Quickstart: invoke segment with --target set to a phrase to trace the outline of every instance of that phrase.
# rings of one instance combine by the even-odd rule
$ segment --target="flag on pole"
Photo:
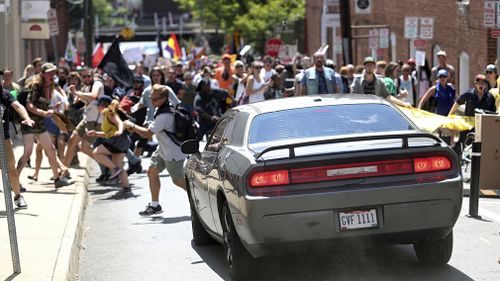
[[[107,74],[112,77],[115,81],[126,87],[130,87],[132,83],[133,79],[133,74],[128,65],[124,59],[120,50],[119,45],[118,38],[115,38],[110,47],[106,53],[97,67],[103,70]]]
[[[177,39],[175,33],[171,33],[171,34],[167,42],[167,45],[165,49],[170,53],[171,57],[172,58],[176,61],[180,59],[182,56],[182,52]]]
[[[92,66],[93,68],[97,67],[103,58],[104,56],[104,52],[103,48],[102,43],[99,43],[94,47],[92,61]]]
[[[76,64],[78,60],[78,53],[76,48],[73,44],[72,39],[70,33],[68,33],[68,39],[64,57],[66,61],[75,63]]]

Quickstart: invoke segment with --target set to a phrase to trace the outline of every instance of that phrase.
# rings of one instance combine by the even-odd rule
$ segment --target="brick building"
[[[474,74],[483,72],[486,65],[490,63],[495,63],[496,53],[496,40],[491,38],[489,30],[483,27],[483,9],[484,1],[454,0],[441,1],[425,0],[374,0],[368,1],[350,0],[351,26],[370,25],[387,25],[390,32],[389,48],[376,50],[369,48],[368,29],[352,29],[352,36],[366,37],[352,40],[353,58],[355,64],[359,64],[365,56],[370,55],[389,61],[406,60],[415,55],[414,41],[404,38],[405,17],[432,17],[434,21],[434,31],[432,40],[425,40],[425,47],[419,49],[425,52],[429,64],[433,65],[437,63],[436,53],[440,50],[445,50],[447,54],[447,62],[455,66],[456,72],[457,86],[461,93],[471,86]],[[306,31],[307,53],[312,54],[323,44],[330,44],[327,56],[342,64],[342,51],[339,1],[347,0],[306,0]],[[360,14],[359,2],[369,3],[369,8],[362,11],[370,13]]]

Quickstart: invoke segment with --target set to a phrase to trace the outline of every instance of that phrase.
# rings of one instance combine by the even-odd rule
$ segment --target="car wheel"
[[[419,260],[419,262],[425,265],[442,265],[447,264],[451,257],[453,246],[453,233],[452,231],[444,238],[433,241],[422,241],[413,244],[415,252]]]
[[[194,244],[200,246],[213,244],[216,242],[215,241],[209,234],[206,230],[201,221],[197,212],[196,211],[190,192],[188,193],[191,212],[192,231]]]
[[[227,201],[223,202],[222,214],[223,240],[225,259],[228,266],[230,275],[236,280],[246,279],[251,277],[252,263],[254,259],[248,252],[243,245],[235,229],[229,207]]]

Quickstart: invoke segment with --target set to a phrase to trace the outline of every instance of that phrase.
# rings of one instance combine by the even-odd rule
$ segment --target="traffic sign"
[[[277,38],[271,38],[267,40],[265,46],[265,53],[270,56],[273,57],[277,57],[279,54],[280,47],[283,43],[283,41],[281,39]]]
[[[500,36],[500,29],[491,29],[491,37],[494,38],[499,38]]]
[[[47,12],[47,20],[49,27],[49,31],[51,36],[57,36],[59,33],[58,22],[57,17],[57,13],[55,9],[49,9]]]
[[[418,30],[419,18],[417,17],[405,17],[405,24],[404,37],[407,39],[416,39],[418,36]]]
[[[420,34],[419,38],[422,39],[429,39],[429,40],[433,39],[433,32],[434,18],[428,17],[422,17],[424,18],[420,18]]]
[[[135,36],[135,32],[132,28],[128,27],[124,27],[121,31],[120,34],[125,40],[129,40],[133,38]]]
[[[414,47],[419,48],[425,48],[426,46],[426,40],[420,39],[415,39],[413,42]]]
[[[387,28],[382,28],[380,29],[379,30],[379,47],[382,48],[389,48],[389,29]]]
[[[491,28],[493,28],[495,25],[495,10],[496,6],[494,1],[486,0],[485,0],[484,4],[483,23],[484,27]]]

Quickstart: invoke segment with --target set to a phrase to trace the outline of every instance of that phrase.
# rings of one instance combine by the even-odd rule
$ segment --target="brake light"
[[[253,174],[250,179],[250,186],[253,187],[260,187],[269,186],[284,185],[289,184],[289,174],[288,170],[275,170],[277,171],[262,172],[258,172]]]
[[[440,171],[447,170],[451,169],[451,162],[447,157],[443,156],[435,156],[433,157],[419,158],[415,158],[413,162],[414,162],[414,165],[415,173],[419,173],[436,171]]]
[[[297,183],[314,182],[330,180],[361,178],[388,175],[407,174],[413,172],[412,161],[410,158],[405,160],[397,160],[373,162],[346,164],[308,168],[294,169],[291,170],[291,183]]]

